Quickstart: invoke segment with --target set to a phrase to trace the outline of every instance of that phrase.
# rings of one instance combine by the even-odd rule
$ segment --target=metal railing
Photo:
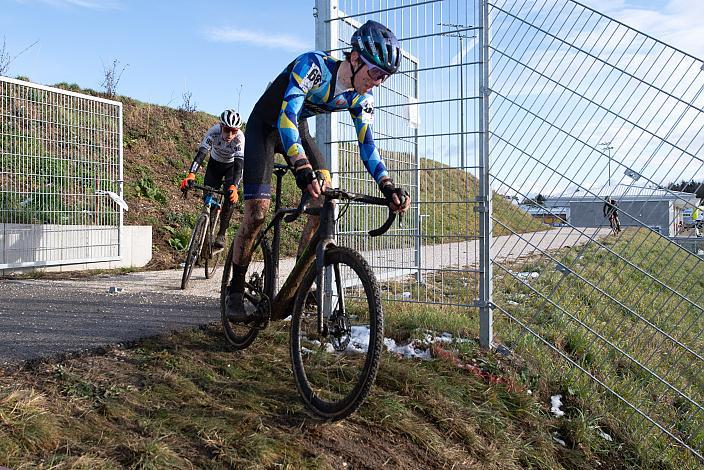
[[[124,203],[122,196],[122,103],[0,76],[0,269],[34,267],[119,260]]]
[[[395,31],[404,49],[400,70],[374,91],[375,109],[374,140],[395,182],[410,192],[413,206],[402,223],[380,239],[365,237],[366,230],[375,227],[385,216],[381,209],[350,207],[340,223],[341,243],[353,246],[364,253],[380,279],[396,280],[386,283],[385,298],[410,303],[441,302],[437,291],[426,286],[440,285],[445,274],[457,275],[472,285],[469,296],[451,304],[460,310],[478,305],[476,297],[478,292],[477,269],[466,270],[480,255],[475,245],[478,214],[474,209],[479,189],[477,179],[471,175],[478,167],[474,150],[480,135],[477,119],[478,82],[472,70],[477,68],[478,56],[474,43],[478,28],[462,26],[476,21],[474,7],[465,3],[435,0],[406,3],[348,0],[330,1],[316,1],[317,26],[316,47],[342,58],[342,51],[349,50],[349,39],[358,25],[370,19],[382,22]],[[362,165],[358,155],[357,137],[346,112],[317,118],[319,141],[323,143],[336,184],[356,191],[379,192]]]

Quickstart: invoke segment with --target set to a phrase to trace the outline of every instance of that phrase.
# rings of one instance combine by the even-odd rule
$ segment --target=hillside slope
[[[195,192],[184,200],[178,187],[206,130],[218,121],[216,117],[202,112],[192,112],[140,102],[127,97],[114,97],[123,104],[124,195],[130,209],[125,214],[125,224],[153,226],[153,257],[146,269],[164,269],[177,268],[184,256],[183,251],[188,243],[192,227],[200,207],[200,199]],[[478,229],[478,214],[472,210],[473,206],[464,202],[474,201],[478,184],[472,175],[453,169],[432,160],[421,159],[421,212],[429,216],[424,218],[423,233],[430,242],[449,241],[448,236],[474,237]],[[495,225],[495,235],[507,234],[509,229],[521,232],[547,229],[501,197],[494,196],[495,217],[503,223]],[[303,220],[283,228],[282,245],[283,255],[293,255]],[[292,178],[284,178],[283,202],[287,205],[296,204],[300,194]],[[102,95],[94,91],[78,89],[75,85],[60,84],[56,86],[90,94]],[[241,216],[241,206],[237,207],[230,227],[237,227]],[[447,206],[448,196],[457,203]],[[205,172],[202,168],[198,176],[201,181]]]
[[[507,365],[464,344],[458,355],[435,345],[436,361],[405,360],[385,352],[375,387],[366,403],[351,418],[335,423],[323,423],[309,416],[298,397],[288,361],[286,324],[278,323],[246,350],[238,354],[230,350],[219,329],[210,327],[143,341],[129,348],[112,348],[97,354],[51,363],[28,365],[25,370],[0,375],[0,465],[16,468],[215,468],[420,469],[443,468],[484,469],[643,468],[627,444],[603,442],[599,448],[585,446],[581,428],[570,428],[549,414],[544,396],[539,401],[512,378],[503,378]],[[570,447],[564,447],[552,439],[557,430]]]

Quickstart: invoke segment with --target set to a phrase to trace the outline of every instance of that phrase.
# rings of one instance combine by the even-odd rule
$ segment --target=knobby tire
[[[274,298],[274,282],[273,263],[271,250],[264,239],[255,250],[245,280],[245,307],[248,311],[255,312],[261,299],[257,295],[257,291],[262,290],[268,301]],[[221,318],[225,335],[228,341],[236,350],[246,349],[256,338],[260,329],[256,321],[244,324],[231,322],[227,316],[228,291],[232,275],[232,266],[234,242],[230,246],[223,268],[220,297]],[[260,284],[258,288],[251,282],[258,278]]]
[[[383,344],[383,315],[379,285],[371,268],[363,257],[354,250],[344,247],[334,247],[327,250],[325,256],[325,265],[333,267],[338,274],[342,269],[351,270],[358,277],[366,297],[366,306],[362,300],[359,305],[368,310],[369,343],[361,370],[352,381],[349,392],[342,392],[344,396],[328,399],[322,396],[327,393],[321,389],[320,393],[315,390],[316,386],[309,380],[308,373],[315,375],[318,370],[306,370],[306,359],[304,355],[316,354],[316,351],[311,351],[307,345],[311,344],[310,338],[302,337],[302,322],[312,320],[311,313],[314,309],[306,307],[309,290],[313,287],[316,275],[315,265],[311,266],[298,290],[291,322],[290,351],[296,386],[307,408],[320,418],[331,421],[345,418],[357,410],[369,393],[374,382],[379,367]],[[329,353],[332,341],[324,345],[319,340],[321,354]],[[345,361],[345,351],[332,358],[333,365],[339,356],[339,362]],[[350,312],[349,303],[345,299],[345,311]],[[333,279],[333,290],[337,289]],[[335,384],[330,384],[331,388],[335,388]],[[304,314],[306,308],[309,312]]]

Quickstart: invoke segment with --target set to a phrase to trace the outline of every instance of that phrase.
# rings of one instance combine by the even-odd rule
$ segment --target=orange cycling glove
[[[234,204],[238,202],[238,194],[237,187],[234,185],[230,185],[228,189],[230,192],[229,196],[229,200],[231,204]]]
[[[191,172],[189,172],[187,176],[182,181],[180,185],[181,190],[184,191],[192,185],[195,181],[195,174]]]

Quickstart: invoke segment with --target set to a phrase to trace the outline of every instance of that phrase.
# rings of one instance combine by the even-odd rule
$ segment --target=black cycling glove
[[[403,207],[405,205],[406,197],[408,197],[408,192],[401,188],[395,186],[394,182],[390,178],[381,182],[379,188],[382,193],[390,204],[393,204],[393,195],[396,194],[400,202],[399,207]]]
[[[308,158],[301,158],[294,163],[296,183],[300,189],[305,190],[309,184],[311,184],[315,179],[315,173],[311,167],[305,165],[310,165]],[[301,168],[302,166],[306,166],[305,168]]]

